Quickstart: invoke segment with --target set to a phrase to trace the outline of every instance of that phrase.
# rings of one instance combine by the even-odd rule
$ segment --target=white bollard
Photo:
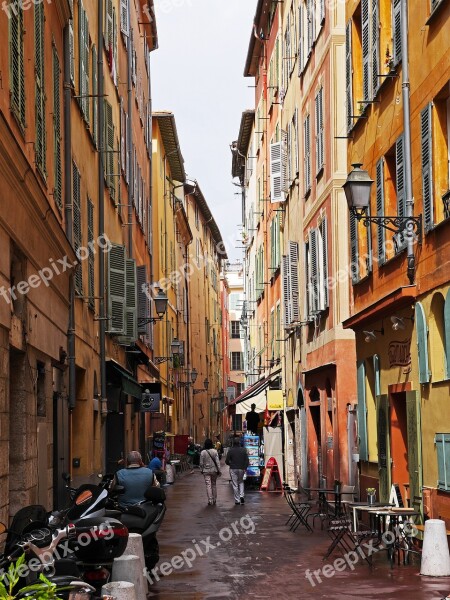
[[[425,522],[424,538],[423,543],[420,575],[436,577],[446,577],[450,576],[450,557],[447,540],[446,531],[446,526],[444,520],[434,519],[430,519]]]
[[[112,571],[112,581],[129,582],[135,585],[134,586],[137,600],[145,599],[147,594],[147,586],[144,579],[144,575],[139,557],[135,555],[122,555],[122,556],[114,559]]]
[[[102,595],[112,596],[115,600],[139,600],[136,595],[135,588],[133,584],[128,582],[122,581],[118,581],[114,582],[111,582],[103,586],[101,591]]]
[[[141,568],[141,572],[144,573],[145,567],[146,569],[142,537],[139,533],[129,533],[129,536],[127,546],[124,555],[134,555],[139,557],[140,561]],[[144,590],[147,594],[148,590],[148,581],[144,575]]]
[[[175,471],[174,466],[167,462],[166,467],[166,483],[169,484],[173,484],[175,480]]]

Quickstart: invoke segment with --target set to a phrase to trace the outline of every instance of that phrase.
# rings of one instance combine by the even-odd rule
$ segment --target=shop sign
[[[389,343],[388,351],[389,367],[400,366],[407,366],[411,364],[411,352],[410,354],[411,339],[401,341],[393,341]]]
[[[269,411],[274,411],[283,410],[284,407],[283,402],[283,394],[282,390],[267,390],[267,407]]]

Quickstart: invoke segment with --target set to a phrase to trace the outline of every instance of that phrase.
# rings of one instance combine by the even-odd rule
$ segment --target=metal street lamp
[[[195,395],[199,393],[205,392],[207,391],[209,386],[209,382],[208,378],[205,378],[204,383],[204,388],[196,389],[193,390],[193,395]]]
[[[182,344],[176,337],[174,337],[171,344],[171,351],[172,355],[180,355]]]
[[[192,384],[195,384],[196,381],[198,376],[198,371],[194,368],[193,368],[190,375],[191,375],[191,380]]]
[[[353,169],[349,174],[346,181],[343,186],[350,212],[354,215],[357,220],[362,222],[365,227],[369,227],[371,222],[392,232],[397,236],[401,234],[406,237],[410,234],[421,242],[422,222],[422,215],[416,216],[390,216],[382,215],[372,216],[369,214],[371,189],[373,182],[367,171],[361,169],[361,163],[353,163]]]
[[[160,287],[158,293],[153,299],[154,303],[156,312],[159,317],[151,317],[147,318],[139,319],[139,325],[143,325],[149,323],[155,323],[161,320],[164,316],[167,310],[168,302],[168,298]]]

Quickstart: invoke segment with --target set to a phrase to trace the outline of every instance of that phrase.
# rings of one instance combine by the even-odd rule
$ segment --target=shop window
[[[444,313],[444,297],[439,293],[435,293],[432,299],[430,317],[430,358],[432,377],[433,382],[445,380],[445,336]]]

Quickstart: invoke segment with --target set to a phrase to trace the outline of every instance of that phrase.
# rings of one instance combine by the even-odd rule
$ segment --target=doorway
[[[391,482],[399,484],[404,496],[404,485],[409,485],[410,478],[409,475],[408,452],[408,436],[407,417],[406,392],[400,392],[398,393],[391,393],[390,398],[390,429],[391,473]]]

